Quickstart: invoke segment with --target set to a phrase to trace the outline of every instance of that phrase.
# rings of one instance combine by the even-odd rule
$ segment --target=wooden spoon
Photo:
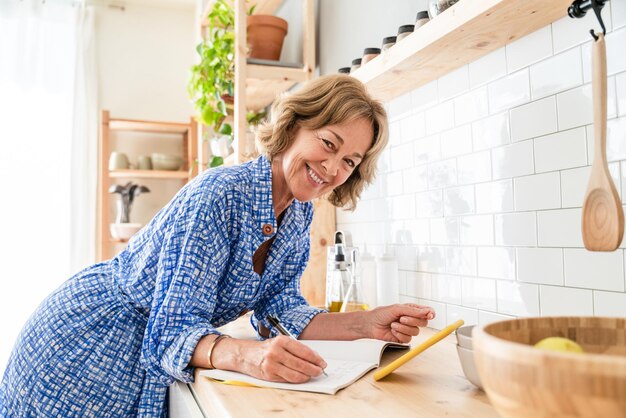
[[[619,197],[608,168],[606,153],[607,110],[607,77],[606,52],[604,36],[600,33],[593,45],[592,58],[592,75],[595,147],[592,169],[584,201],[582,220],[582,232],[584,244],[587,249],[593,251],[613,251],[621,244],[624,228],[624,215]]]

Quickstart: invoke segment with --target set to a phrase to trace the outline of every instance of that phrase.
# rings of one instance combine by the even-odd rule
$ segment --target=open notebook
[[[300,391],[334,394],[339,390],[352,384],[370,370],[379,366],[382,354],[387,347],[396,348],[409,348],[408,344],[402,344],[370,339],[362,339],[353,341],[333,341],[299,340],[317,352],[326,361],[328,366],[325,370],[328,376],[322,375],[302,384],[280,383],[261,380],[238,372],[218,370],[204,370],[199,375],[234,384],[241,382],[258,386]]]

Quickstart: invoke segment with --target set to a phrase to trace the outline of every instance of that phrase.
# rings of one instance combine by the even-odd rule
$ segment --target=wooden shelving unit
[[[387,101],[413,90],[485,55],[511,42],[537,30],[567,15],[567,9],[572,0],[462,0],[368,63],[351,74],[365,83],[373,95],[383,101]]]
[[[197,162],[198,146],[196,133],[198,126],[192,117],[189,123],[181,123],[135,120],[111,118],[108,110],[101,110],[101,128],[99,149],[98,210],[97,218],[98,224],[97,258],[101,261],[110,258],[112,254],[113,244],[122,243],[126,241],[115,240],[110,236],[109,223],[110,196],[108,189],[112,183],[111,179],[141,179],[174,180],[182,181],[181,186],[198,174],[198,166]],[[108,161],[111,151],[111,131],[141,132],[159,135],[166,134],[176,134],[181,135],[181,146],[184,163],[182,169],[178,171],[129,169],[109,170]],[[156,151],[157,149],[146,150],[146,155]]]
[[[272,103],[277,95],[290,89],[296,84],[313,78],[316,66],[315,55],[315,8],[314,0],[301,0],[303,4],[303,64],[296,64],[259,60],[251,60],[247,58],[247,47],[246,8],[250,6],[245,0],[233,0],[233,6],[235,13],[235,84],[234,123],[234,157],[227,160],[233,164],[238,164],[254,157],[243,152],[247,127],[246,118],[247,111],[260,111]],[[253,14],[273,14],[280,5],[283,0],[258,0]],[[202,14],[201,23],[202,33],[208,24],[206,17],[213,6],[214,1],[210,0],[206,5]],[[203,168],[208,166],[208,155],[204,152],[200,152],[200,164]],[[299,30],[290,27],[289,31]]]

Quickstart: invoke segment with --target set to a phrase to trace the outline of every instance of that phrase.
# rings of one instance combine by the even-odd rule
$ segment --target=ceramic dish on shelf
[[[127,241],[136,233],[141,229],[142,225],[139,223],[111,223],[110,228],[111,236],[116,240],[123,241]]]
[[[180,169],[183,164],[183,160],[181,157],[168,154],[154,153],[151,155],[152,167],[155,170],[162,170],[175,171]]]

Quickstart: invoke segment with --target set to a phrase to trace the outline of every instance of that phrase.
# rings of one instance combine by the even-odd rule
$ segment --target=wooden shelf
[[[269,65],[247,64],[246,89],[246,105],[249,110],[259,111],[269,105],[275,100],[276,96],[288,90],[296,84],[305,81],[309,78],[309,70],[306,68],[295,68],[278,65]]]
[[[365,83],[372,94],[382,101],[387,101],[413,90],[485,55],[507,44],[539,29],[567,15],[567,9],[572,0],[462,0],[368,63],[351,74]]]
[[[161,122],[136,120],[118,119],[110,119],[109,124],[109,129],[119,131],[150,132],[163,133],[184,134],[188,132],[189,128],[189,123]]]
[[[155,179],[174,179],[189,180],[189,173],[185,171],[159,170],[136,170],[130,169],[126,170],[120,169],[121,170],[109,171],[109,178],[132,178]]]
[[[197,125],[195,119],[191,118],[188,123],[183,123],[137,120],[111,118],[109,110],[101,110],[101,116],[99,150],[98,200],[97,209],[97,261],[107,260],[114,255],[115,243],[122,244],[126,241],[116,240],[111,237],[109,226],[111,196],[108,191],[114,179],[144,179],[175,180],[179,181],[181,187],[198,174],[198,166],[197,162],[198,154]],[[111,153],[111,130],[120,131],[143,132],[158,134],[177,134],[184,163],[181,169],[176,171],[166,170],[140,170],[136,169],[118,170],[108,170],[108,163]],[[116,140],[131,141],[136,140],[136,135],[125,137],[121,137]],[[150,149],[149,151],[157,151],[157,149]],[[157,139],[160,135],[154,135]]]

